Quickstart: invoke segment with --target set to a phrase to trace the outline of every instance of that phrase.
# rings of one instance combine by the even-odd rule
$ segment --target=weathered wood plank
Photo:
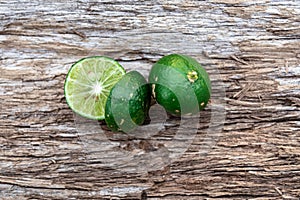
[[[300,85],[300,4],[296,1],[256,1],[250,2],[242,0],[182,1],[130,1],[126,0],[110,1],[41,0],[33,2],[25,0],[7,2],[0,0],[0,170],[0,199],[211,199],[298,199],[300,195]],[[199,128],[195,137],[184,154],[159,170],[125,172],[104,162],[100,155],[84,147],[87,141],[97,139],[101,142],[96,132],[89,135],[81,135],[79,120],[66,105],[63,93],[64,78],[71,64],[78,59],[90,55],[105,55],[115,58],[128,70],[138,70],[146,77],[153,63],[162,56],[174,52],[191,55],[199,60],[207,70],[212,78],[214,91],[212,101],[207,109],[201,113]],[[170,118],[163,124],[159,123],[160,118],[152,128],[164,128],[159,135],[148,140],[129,140],[123,135],[113,135],[103,127],[104,132],[108,138],[133,155],[137,152],[148,153],[159,144],[171,140],[178,128],[178,119]],[[212,121],[209,117],[224,114],[221,107],[226,104],[226,118],[223,125],[221,118],[215,128],[209,127]],[[224,87],[226,93],[221,93]]]

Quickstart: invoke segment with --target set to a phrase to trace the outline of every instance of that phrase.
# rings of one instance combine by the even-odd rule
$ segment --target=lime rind
[[[208,74],[201,64],[197,62],[198,61],[193,58],[189,56],[181,54],[175,54],[182,58],[186,60],[190,65],[191,66],[196,68],[196,72],[197,71],[200,73],[201,77],[202,78],[203,78],[205,82],[205,86],[207,87],[207,91],[208,89],[210,94],[211,92],[211,82]]]
[[[116,61],[108,57],[102,56],[85,57],[72,65],[67,75],[64,87],[64,91],[67,103],[72,110],[76,113],[82,116],[90,119],[101,120],[105,119],[105,106],[107,98],[111,89],[121,78],[125,73],[124,68]]]

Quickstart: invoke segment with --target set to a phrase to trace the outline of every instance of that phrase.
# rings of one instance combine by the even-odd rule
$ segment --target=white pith
[[[93,94],[98,96],[99,95],[101,94],[103,89],[103,85],[99,82],[97,81],[95,85],[93,87],[93,91],[92,92]]]

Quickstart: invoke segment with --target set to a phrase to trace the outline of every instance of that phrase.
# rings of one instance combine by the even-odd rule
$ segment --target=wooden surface
[[[40,0],[36,1],[20,0],[0,1],[0,195],[1,199],[187,199],[300,199],[300,16],[300,1],[264,1],[226,0],[196,1],[183,0],[165,1],[135,1],[124,0],[110,1]],[[66,74],[72,63],[83,57],[93,55],[105,55],[116,59],[128,70],[138,70],[146,77],[153,63],[164,55],[177,52],[193,56],[207,69],[213,82],[213,97],[207,109],[201,113],[197,133],[182,156],[178,156],[158,168],[148,169],[141,165],[132,167],[135,171],[117,170],[115,165],[99,161],[102,157],[84,148],[87,139],[80,135],[81,125],[66,104],[63,92],[63,85]],[[105,130],[105,125],[101,125],[107,137],[106,141],[113,141],[121,146],[139,145],[126,151],[136,156],[135,150],[144,153],[151,153],[151,140],[130,140],[122,135],[116,136]],[[153,124],[154,128],[162,128],[161,135],[170,139],[178,128],[178,119],[170,118],[168,122]],[[210,133],[214,140],[205,140]],[[93,134],[92,141],[98,136]],[[217,122],[215,126],[211,122]]]

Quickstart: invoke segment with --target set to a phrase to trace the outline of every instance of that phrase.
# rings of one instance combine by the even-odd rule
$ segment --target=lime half
[[[92,119],[101,120],[105,118],[105,109],[106,101],[111,89],[122,77],[125,73],[124,68],[116,61],[110,58],[102,56],[96,56],[84,58],[80,60],[73,64],[68,73],[65,81],[64,90],[67,103],[72,110],[76,113],[87,118]]]

